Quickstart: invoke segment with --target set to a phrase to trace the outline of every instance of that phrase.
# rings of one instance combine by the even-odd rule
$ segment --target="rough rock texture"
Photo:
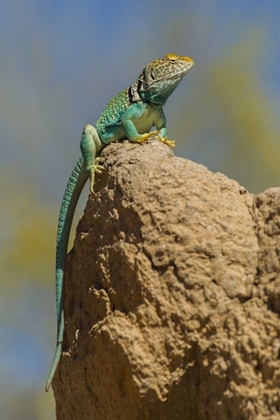
[[[79,224],[73,250],[69,253],[65,291],[66,332],[64,338],[64,352],[53,384],[59,420],[116,420],[166,419],[207,420],[243,420],[280,419],[279,387],[280,379],[279,339],[280,287],[280,189],[270,189],[256,196],[250,194],[236,182],[219,173],[212,173],[203,166],[174,156],[172,151],[157,141],[152,141],[142,146],[126,142],[109,145],[103,152],[106,170],[96,182],[96,196],[89,198],[84,215]]]

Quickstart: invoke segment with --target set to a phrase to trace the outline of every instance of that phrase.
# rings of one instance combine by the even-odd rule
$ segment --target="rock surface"
[[[74,246],[68,257],[65,296],[66,331],[64,338],[64,352],[53,384],[59,420],[144,420],[148,419],[165,420],[243,420],[280,419],[279,385],[280,381],[280,343],[279,339],[280,287],[280,189],[270,189],[256,196],[250,194],[236,182],[219,173],[212,173],[203,166],[175,156],[169,148],[155,140],[141,146],[127,142],[110,145],[103,150],[105,170],[96,183],[96,194],[89,198],[84,215],[78,226]]]

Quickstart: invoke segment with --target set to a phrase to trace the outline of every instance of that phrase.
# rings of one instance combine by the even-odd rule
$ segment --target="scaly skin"
[[[64,314],[62,298],[64,275],[70,229],[77,202],[86,181],[90,178],[90,191],[93,195],[95,173],[101,173],[104,168],[99,163],[99,154],[104,147],[112,142],[127,138],[132,142],[143,144],[152,136],[171,147],[175,147],[175,141],[169,140],[167,136],[166,119],[162,108],[168,98],[178,85],[187,72],[192,68],[194,62],[191,58],[169,54],[161,59],[154,60],[146,66],[134,84],[113,97],[102,113],[96,124],[96,128],[90,125],[84,127],[80,144],[82,155],[74,168],[67,185],[62,202],[59,218],[57,236],[56,259],[56,295],[57,317],[57,341],[55,354],[46,385],[45,389],[48,391],[55,373],[61,356],[64,327]],[[155,131],[150,132],[152,127],[156,127]]]

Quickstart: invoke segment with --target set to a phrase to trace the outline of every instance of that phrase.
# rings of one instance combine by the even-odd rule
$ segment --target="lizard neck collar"
[[[142,85],[142,81],[140,77],[139,77],[136,82],[131,85],[128,89],[128,91],[129,99],[131,103],[139,102],[140,101],[147,102],[142,96],[140,93],[140,92]]]
[[[141,92],[143,82],[139,77],[136,82],[131,85],[128,89],[128,93],[129,99],[131,103],[142,102],[148,103],[149,105],[153,106],[160,105],[164,105],[161,103],[155,103],[152,101],[146,98],[142,91]]]

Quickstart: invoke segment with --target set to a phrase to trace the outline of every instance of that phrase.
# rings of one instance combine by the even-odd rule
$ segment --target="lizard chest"
[[[161,106],[152,106],[149,104],[145,103],[143,107],[143,111],[141,114],[134,118],[132,118],[132,122],[133,122],[136,128],[139,133],[145,133],[147,132],[155,125],[159,118],[161,114],[161,110],[162,110]]]

